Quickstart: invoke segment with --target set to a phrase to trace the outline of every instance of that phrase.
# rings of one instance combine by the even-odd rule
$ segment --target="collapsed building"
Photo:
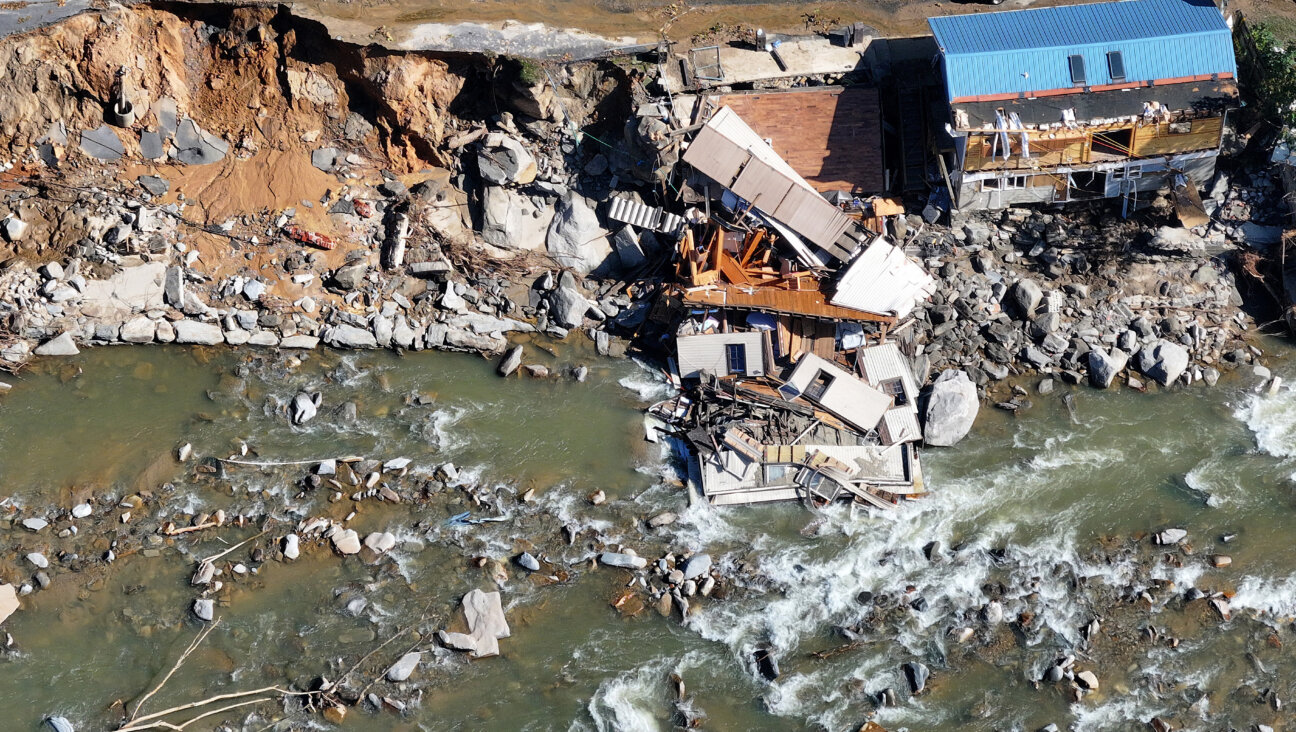
[[[993,209],[1022,204],[1124,198],[1128,208],[1138,204],[1137,194],[1169,187],[1200,209],[1196,187],[1206,184],[1214,174],[1228,112],[1239,105],[1231,28],[1211,0],[1135,0],[932,18],[928,21],[938,45],[949,116],[943,143],[954,204],[961,209]]]
[[[759,119],[761,101],[749,97],[716,107],[707,99],[697,100],[705,116],[682,155],[693,199],[705,209],[690,208],[678,233],[674,284],[659,301],[657,317],[674,326],[673,373],[693,390],[653,408],[658,421],[674,428],[688,446],[695,493],[718,505],[797,499],[823,503],[845,498],[882,509],[925,491],[915,444],[922,439],[917,413],[918,386],[906,356],[887,337],[933,289],[934,281],[921,264],[883,236],[887,217],[903,210],[895,201],[853,195],[880,183],[875,172],[850,163],[835,166],[825,157],[806,153],[806,146],[824,142],[789,141],[785,148],[803,156],[819,185],[812,184],[734,109],[744,106]],[[834,112],[848,93],[867,103],[876,95],[840,89],[765,94],[773,108],[806,107],[822,99]],[[856,125],[848,135],[868,136],[873,125]]]

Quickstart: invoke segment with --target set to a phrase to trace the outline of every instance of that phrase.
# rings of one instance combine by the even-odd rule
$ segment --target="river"
[[[0,399],[0,498],[19,519],[95,497],[158,493],[160,511],[181,521],[199,510],[270,515],[286,522],[310,515],[344,516],[354,504],[298,490],[302,469],[229,466],[224,480],[175,461],[175,448],[191,442],[196,455],[272,462],[358,454],[380,459],[408,456],[414,476],[453,461],[464,483],[483,486],[481,507],[454,488],[424,503],[360,502],[351,525],[361,532],[391,530],[402,543],[376,562],[309,546],[295,563],[233,555],[257,573],[228,580],[218,599],[219,626],[148,706],[154,711],[217,693],[335,676],[423,613],[430,627],[446,627],[467,590],[497,588],[475,558],[507,559],[528,549],[571,572],[554,583],[512,566],[501,590],[513,635],[500,641],[502,656],[471,662],[423,637],[392,644],[389,661],[415,645],[425,651],[423,667],[402,687],[379,681],[373,690],[408,704],[404,713],[356,708],[345,729],[670,729],[670,674],[679,674],[708,729],[855,729],[872,714],[889,730],[1037,729],[1050,722],[1079,730],[1142,729],[1158,713],[1193,728],[1272,724],[1284,714],[1236,689],[1293,694],[1296,661],[1282,651],[1296,613],[1296,560],[1285,550],[1296,502],[1296,391],[1258,397],[1250,373],[1227,375],[1216,389],[1190,388],[1155,394],[1074,388],[1076,420],[1061,403],[1066,386],[1015,415],[985,407],[971,436],[956,447],[923,453],[931,497],[882,516],[835,507],[817,515],[793,504],[719,510],[687,506],[672,460],[644,438],[640,409],[666,392],[651,369],[566,350],[548,360],[556,371],[581,361],[591,366],[589,381],[496,377],[491,363],[465,355],[313,352],[299,358],[168,348],[101,348],[27,370]],[[79,539],[0,523],[0,581],[32,582],[28,551],[50,556],[50,587],[22,598],[22,609],[2,626],[17,642],[0,660],[0,715],[7,729],[37,729],[46,714],[64,715],[82,729],[110,729],[121,715],[113,701],[131,702],[159,680],[200,629],[190,612],[192,563],[256,533],[256,527],[203,530],[75,573],[57,553],[107,551],[107,534],[133,530],[102,502]],[[601,545],[707,550],[735,584],[722,597],[700,598],[686,621],[649,612],[626,619],[610,606],[628,575],[584,562]],[[1097,615],[1111,638],[1080,657],[1103,658],[1100,690],[1074,703],[1060,685],[1031,686],[1058,654],[1084,645],[1080,629]],[[1231,622],[1187,610],[1176,598],[1190,586],[1233,592]],[[1187,528],[1194,553],[1175,567],[1142,534],[1172,526]],[[279,407],[301,388],[323,393],[320,415],[303,427],[292,427]],[[1025,629],[988,626],[976,617],[997,582],[1007,619],[1034,613]],[[921,660],[934,672],[927,692],[909,699],[900,665]],[[224,718],[247,729],[265,729],[280,715],[270,704]],[[772,648],[783,676],[767,684],[750,661],[756,647]],[[1148,623],[1182,642],[1119,645]],[[503,520],[459,528],[444,521],[460,509]],[[682,516],[669,530],[647,531],[641,520],[667,509]],[[877,710],[872,696],[888,687],[901,692],[898,706]],[[1147,586],[1153,608],[1113,596]],[[967,624],[979,640],[961,647],[948,632]],[[885,623],[861,622],[883,599],[890,603]],[[584,529],[574,545],[561,540],[564,524]],[[357,406],[354,422],[333,413],[348,400]],[[592,507],[585,496],[601,488],[610,500]],[[1231,555],[1232,567],[1213,568],[1211,554]],[[1274,373],[1296,378],[1281,357]],[[923,555],[936,540],[936,562]]]

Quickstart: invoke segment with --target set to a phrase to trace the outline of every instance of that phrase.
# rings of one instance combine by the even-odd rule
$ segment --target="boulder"
[[[15,242],[23,238],[28,228],[28,224],[20,218],[10,215],[0,222],[5,239],[11,242]]]
[[[16,589],[12,584],[0,584],[0,624],[4,623],[6,619],[19,609],[19,604]]]
[[[471,650],[474,657],[483,657],[498,654],[498,639],[510,637],[511,632],[502,608],[500,592],[484,592],[480,590],[473,590],[463,598],[463,609],[469,630],[469,634],[475,641],[475,648]]]
[[[120,339],[128,343],[149,343],[154,340],[156,331],[156,324],[146,316],[141,315],[129,320],[121,326]]]
[[[358,263],[339,267],[332,273],[330,283],[339,289],[346,291],[356,290],[363,282],[369,271],[368,265],[363,263]]]
[[[69,720],[61,716],[51,716],[44,719],[46,724],[55,732],[75,732],[75,728]]]
[[[224,342],[224,334],[219,325],[211,323],[204,323],[187,319],[183,319],[173,323],[175,334],[175,342],[179,344],[216,345]]]
[[[1181,528],[1168,528],[1154,535],[1154,543],[1161,545],[1175,545],[1187,538],[1188,532]]]
[[[602,267],[612,253],[612,248],[593,208],[586,199],[572,192],[561,200],[547,234],[546,245],[549,255],[562,267],[569,268],[584,276]]]
[[[357,533],[353,530],[347,529],[338,529],[331,538],[335,550],[344,555],[358,554],[361,549],[361,543]]]
[[[636,270],[644,264],[646,259],[639,237],[631,226],[627,225],[617,231],[612,241],[622,268],[626,270]]]
[[[1007,295],[1007,301],[1015,309],[1017,317],[1026,318],[1032,317],[1043,297],[1043,292],[1039,285],[1030,279],[1022,279],[1015,283]]]
[[[1164,387],[1174,383],[1189,366],[1189,353],[1177,343],[1161,339],[1143,348],[1139,355],[1139,370],[1150,378],[1154,379]]]
[[[696,554],[686,560],[683,566],[684,580],[695,579],[704,575],[709,571],[712,565],[712,561],[709,554],[701,553],[703,554]]]
[[[486,187],[482,194],[482,238],[489,244],[503,249],[530,251],[543,247],[553,216],[553,210],[548,205],[537,209],[532,198],[514,190],[500,187]]]
[[[1090,690],[1097,690],[1099,687],[1099,682],[1097,677],[1092,671],[1086,670],[1076,674],[1076,681],[1083,689]]]
[[[580,326],[584,321],[585,316],[592,306],[592,302],[585,297],[575,283],[575,278],[568,273],[564,273],[560,280],[559,286],[549,294],[550,312],[551,319],[559,325],[566,328],[572,328]]]
[[[937,446],[952,446],[965,437],[972,427],[979,410],[979,402],[975,384],[963,370],[946,370],[933,382],[925,413],[924,435],[926,444]]]
[[[1200,256],[1206,253],[1207,245],[1205,241],[1188,229],[1180,227],[1161,226],[1149,242],[1149,246],[1153,249],[1163,253],[1178,255]]]
[[[369,331],[355,326],[344,324],[340,324],[328,328],[323,335],[323,340],[330,345],[339,348],[377,348],[377,341],[375,335]]]
[[[137,178],[137,183],[150,194],[154,196],[161,196],[166,194],[169,190],[169,183],[166,179],[152,175],[142,175]]]
[[[279,344],[281,348],[290,349],[312,349],[316,348],[319,342],[319,338],[314,336],[302,335],[289,336],[284,337]]]
[[[518,369],[521,363],[523,355],[523,346],[517,345],[510,349],[501,360],[497,368],[499,375],[505,377],[509,376]]]
[[[389,532],[375,532],[368,535],[364,541],[364,545],[376,554],[383,554],[389,551],[395,547],[397,543],[395,535]]]
[[[904,674],[913,694],[921,693],[925,689],[926,683],[930,676],[930,670],[922,662],[908,662],[903,665]]]
[[[40,345],[35,349],[34,353],[39,356],[70,356],[78,354],[79,351],[70,332],[65,332]]]
[[[289,415],[293,424],[299,426],[308,422],[316,416],[318,407],[322,404],[322,397],[319,392],[311,393],[302,390],[296,394],[289,406]]]
[[[192,610],[195,616],[201,620],[207,622],[211,622],[214,618],[214,600],[210,598],[198,598],[193,602]]]
[[[104,161],[115,161],[120,159],[125,153],[123,142],[111,126],[105,124],[95,129],[82,132],[80,138],[80,151],[86,155]]]
[[[610,566],[629,569],[641,569],[647,566],[647,561],[645,558],[629,554],[610,552],[603,552],[599,557],[599,561],[604,564]]]
[[[229,149],[229,144],[217,136],[204,130],[193,119],[185,118],[179,123],[169,156],[184,165],[204,165],[218,162],[223,159]]]
[[[1099,349],[1095,349],[1088,352],[1089,375],[1090,381],[1094,387],[1103,389],[1108,388],[1114,379],[1126,366],[1129,357],[1121,350],[1113,350],[1111,354]]]
[[[282,552],[285,559],[290,560],[294,560],[300,556],[300,540],[297,534],[288,534],[282,541]]]
[[[524,185],[534,181],[538,172],[538,167],[534,157],[521,142],[503,133],[495,132],[487,135],[478,154],[478,168],[482,179],[494,186],[513,185]]]
[[[535,572],[540,570],[540,565],[538,560],[528,552],[524,552],[517,557],[517,563],[524,568],[530,571]]]
[[[403,656],[394,664],[389,668],[386,674],[387,679],[392,682],[402,682],[409,679],[421,660],[421,652],[416,651],[408,653]]]

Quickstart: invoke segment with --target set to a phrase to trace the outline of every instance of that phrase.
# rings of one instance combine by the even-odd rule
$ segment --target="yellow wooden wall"
[[[1142,125],[1135,129],[1132,145],[1132,151],[1136,157],[1148,157],[1215,148],[1219,143],[1222,126],[1222,118],[1204,118],[1191,121],[1191,130],[1186,133],[1171,133],[1169,124]]]
[[[991,134],[969,133],[964,171],[1007,170],[1090,163],[1091,133],[1070,131],[1071,137],[1062,137],[1063,131],[1046,132],[1030,131],[1031,159],[1025,162],[1015,154],[1007,160],[991,158]],[[1151,157],[1214,148],[1218,145],[1223,118],[1205,118],[1190,121],[1190,131],[1186,133],[1171,133],[1169,123],[1135,125],[1131,143],[1133,157]],[[1012,149],[1018,149],[1019,133],[1011,133]],[[1114,128],[1098,130],[1109,133],[1122,128]],[[1046,138],[1047,133],[1055,135],[1052,139]]]

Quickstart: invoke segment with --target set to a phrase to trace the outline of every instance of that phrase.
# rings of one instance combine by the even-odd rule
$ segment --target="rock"
[[[922,662],[907,662],[902,666],[906,679],[910,685],[911,693],[916,694],[920,693],[925,689],[926,683],[930,676],[930,670]]]
[[[354,530],[346,529],[338,529],[331,538],[334,549],[341,554],[346,555],[351,555],[359,553],[361,549],[361,542],[358,535]]]
[[[1176,381],[1189,366],[1189,354],[1181,345],[1165,340],[1159,340],[1143,348],[1139,355],[1139,369],[1147,376],[1155,380],[1164,387]]]
[[[169,182],[165,179],[152,175],[142,175],[137,178],[138,184],[153,196],[164,196],[169,190]]]
[[[534,181],[538,172],[536,160],[520,141],[501,133],[496,132],[488,134],[478,155],[478,166],[481,177],[489,184],[498,186],[515,184],[524,185]]]
[[[125,154],[125,149],[121,139],[110,125],[105,124],[94,130],[85,131],[81,132],[79,148],[86,155],[104,161],[117,161]]]
[[[646,258],[638,236],[630,225],[626,225],[617,231],[612,241],[622,268],[629,271],[636,270],[646,262]]]
[[[1128,361],[1128,357],[1123,351],[1115,350],[1111,354],[1096,348],[1088,352],[1089,372],[1090,382],[1094,387],[1104,389],[1108,388],[1114,379],[1125,367]]]
[[[1022,318],[1029,318],[1033,316],[1043,296],[1042,288],[1031,279],[1021,279],[1008,292],[1006,301],[1014,307],[1018,316]]]
[[[281,340],[280,347],[287,349],[313,349],[317,347],[319,340],[317,337],[305,335],[287,336]]]
[[[710,571],[712,564],[712,560],[708,554],[703,553],[694,555],[685,562],[683,566],[684,578],[685,580],[698,578]]]
[[[21,522],[23,527],[33,532],[38,533],[46,528],[50,524],[44,518],[27,518]]]
[[[1225,568],[1231,566],[1232,562],[1231,556],[1223,555],[1213,555],[1211,558],[1211,563],[1214,568]]]
[[[121,326],[120,339],[125,342],[138,344],[145,343],[150,343],[154,340],[156,331],[156,323],[145,316],[141,315],[128,321]]]
[[[364,545],[377,554],[383,554],[389,551],[395,547],[397,543],[396,537],[390,532],[375,532],[368,535],[364,541]]]
[[[473,590],[463,598],[463,608],[471,636],[477,641],[474,657],[480,657],[498,654],[498,644],[494,641],[511,636],[511,632],[502,608],[500,592],[484,592],[480,590]]]
[[[1099,689],[1099,682],[1097,677],[1092,671],[1087,670],[1076,673],[1076,680],[1082,688],[1092,691]]]
[[[325,147],[313,151],[311,155],[311,165],[324,172],[333,172],[336,166],[340,151],[336,148],[330,147]]]
[[[438,631],[438,637],[442,644],[446,647],[456,651],[477,652],[477,641],[473,636],[468,634],[443,631]]]
[[[296,560],[300,555],[300,540],[297,534],[289,534],[283,538],[281,546],[284,558],[288,560]]]
[[[1209,604],[1216,612],[1222,620],[1227,621],[1231,619],[1231,608],[1227,598],[1221,596],[1210,598]]]
[[[56,732],[75,732],[75,729],[69,720],[61,716],[51,716],[44,720],[47,725]]]
[[[293,424],[299,426],[308,422],[316,416],[318,407],[322,404],[322,395],[318,392],[311,394],[302,390],[296,394],[289,406],[289,415]]]
[[[27,553],[25,558],[31,564],[39,569],[45,569],[49,567],[49,560],[41,553],[37,552]]]
[[[369,265],[362,263],[357,263],[340,267],[333,271],[330,280],[331,284],[344,291],[353,291],[362,285],[369,271]]]
[[[600,268],[612,253],[612,248],[593,208],[586,199],[570,192],[560,203],[547,235],[546,245],[549,255],[562,267],[571,269],[584,276]]]
[[[959,370],[946,370],[933,382],[925,414],[925,441],[927,445],[942,446],[952,446],[964,438],[971,429],[979,410],[979,402],[975,385],[966,372]]]
[[[214,618],[214,600],[210,598],[198,598],[193,602],[192,610],[195,616],[201,620],[207,622],[211,622]]]
[[[93,506],[89,503],[83,503],[75,505],[71,511],[72,518],[79,519],[89,517],[93,512]]]
[[[266,285],[259,280],[251,279],[246,282],[242,291],[245,298],[251,302],[255,302],[259,300],[266,291]]]
[[[518,556],[516,560],[519,565],[530,571],[535,572],[540,570],[540,565],[538,560],[528,552],[524,552]]]
[[[224,333],[218,325],[210,323],[205,323],[187,319],[183,319],[173,323],[175,334],[175,342],[179,344],[216,345],[224,342]]]
[[[1163,253],[1178,255],[1200,256],[1206,253],[1207,247],[1205,240],[1185,228],[1179,227],[1161,226],[1149,242],[1149,246],[1153,249]]]
[[[505,377],[509,376],[519,368],[523,355],[523,346],[517,345],[510,349],[501,360],[497,368],[499,375]]]
[[[79,351],[70,332],[65,332],[40,345],[33,352],[39,356],[70,356],[77,355]]]
[[[641,569],[647,566],[647,561],[645,558],[628,554],[611,552],[605,552],[599,555],[599,561],[604,564],[610,566],[629,569]]]
[[[592,303],[581,292],[575,283],[575,278],[571,277],[569,273],[565,273],[560,279],[559,286],[549,295],[550,309],[550,316],[555,322],[564,327],[571,328],[580,326],[584,321],[585,314],[591,309]]]
[[[4,624],[4,621],[20,608],[15,587],[10,584],[0,584],[0,624]]]
[[[416,651],[408,653],[403,656],[394,664],[389,668],[386,674],[387,679],[392,682],[403,682],[410,678],[410,677],[421,661],[421,652]]]
[[[165,302],[175,308],[183,310],[185,293],[184,282],[184,270],[178,266],[166,267],[164,278],[163,293]]]
[[[1179,528],[1172,528],[1161,531],[1154,535],[1154,543],[1161,545],[1173,545],[1177,544],[1186,538],[1188,534],[1186,530]]]
[[[647,522],[650,527],[654,528],[658,528],[670,525],[677,521],[678,517],[675,513],[667,511],[649,518]]]
[[[23,238],[28,228],[28,224],[20,218],[10,215],[0,223],[3,227],[3,234],[6,240],[10,242],[16,242]]]
[[[225,156],[229,148],[228,143],[199,127],[193,119],[185,118],[179,123],[170,152],[172,158],[185,165],[203,165],[218,162]]]
[[[324,331],[323,340],[330,345],[339,348],[377,348],[377,341],[375,335],[369,331],[355,326],[345,324],[333,325]]]

